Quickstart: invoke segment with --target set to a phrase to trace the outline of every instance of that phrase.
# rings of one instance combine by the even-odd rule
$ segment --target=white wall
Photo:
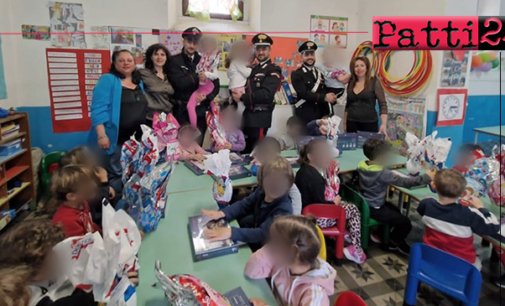
[[[4,108],[17,107],[21,105],[20,103],[19,94],[20,90],[18,81],[18,71],[15,59],[16,55],[16,45],[15,43],[19,37],[16,35],[2,35],[2,45],[1,45],[3,56],[3,62],[7,93],[8,98],[4,100],[0,100],[0,106]],[[13,19],[10,14],[12,10],[11,5],[11,1],[2,0],[0,3],[0,32],[7,33],[20,32],[20,30],[13,30],[12,25]]]

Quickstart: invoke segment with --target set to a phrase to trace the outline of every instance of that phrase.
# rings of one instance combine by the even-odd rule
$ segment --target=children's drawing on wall
[[[85,28],[84,23],[84,12],[82,4],[55,2],[49,2],[48,4],[50,21],[51,45],[57,47],[86,48],[86,44],[84,32]]]
[[[310,20],[310,28],[311,34],[310,36],[311,40],[317,43],[319,47],[323,47],[326,45],[336,45],[342,48],[347,48],[347,34],[342,32],[348,32],[348,18],[344,17],[326,16],[311,15]]]
[[[173,56],[179,54],[181,51],[183,46],[182,43],[182,39],[181,32],[177,33],[173,33],[169,31],[163,30],[161,31],[160,32],[159,39],[159,43],[160,43],[167,47],[172,57]]]
[[[220,34],[216,36],[216,37],[218,44],[218,48],[221,52],[221,61],[220,61],[218,66],[218,70],[226,71],[225,65],[226,59],[230,50],[231,46],[235,41],[239,40],[243,40],[244,36],[240,34]]]
[[[6,87],[4,70],[3,66],[3,62],[2,47],[1,48],[2,42],[2,35],[0,35],[0,99],[7,99],[7,92]]]
[[[92,26],[90,27],[91,33],[91,44],[93,49],[99,49],[106,50],[110,49],[110,44],[111,40],[110,35],[111,37],[108,26]]]
[[[144,61],[144,53],[142,49],[142,48],[133,47],[131,51],[131,52],[134,57],[135,63],[138,67],[139,66],[143,65]]]
[[[111,39],[111,43],[114,44],[133,45],[134,43],[134,35],[131,29],[127,28],[122,28],[110,27]]]
[[[468,51],[443,51],[442,73],[441,78],[441,87],[465,87],[466,83],[468,67],[469,53]]]
[[[334,45],[341,48],[347,48],[347,35],[345,34],[340,34],[338,35],[331,35],[330,42],[331,45]]]
[[[406,156],[406,150],[409,148],[405,142],[406,133],[409,132],[415,135],[419,138],[423,137],[424,130],[425,108],[426,99],[421,97],[417,98],[405,97],[395,97],[387,96],[386,98],[388,102],[388,124],[387,128],[388,140],[395,151],[402,155]]]
[[[48,26],[25,25],[22,25],[22,38],[24,39],[37,40],[42,40],[46,41],[50,40],[50,27]]]

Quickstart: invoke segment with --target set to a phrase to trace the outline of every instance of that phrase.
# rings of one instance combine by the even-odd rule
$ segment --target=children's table
[[[157,281],[154,272],[155,260],[161,260],[162,269],[167,275],[182,274],[190,274],[199,278],[222,294],[240,286],[249,298],[256,297],[261,298],[271,305],[277,305],[266,280],[250,280],[244,276],[245,265],[252,253],[248,246],[242,246],[237,253],[209,259],[198,262],[193,262],[192,244],[188,227],[188,218],[200,214],[200,209],[214,209],[218,208],[209,190],[194,190],[187,192],[181,192],[168,195],[166,211],[166,218],[161,220],[156,231],[145,234],[138,256],[141,269],[139,273],[140,282],[137,291],[137,305],[166,306],[167,302],[160,284],[155,287],[151,286]],[[237,222],[232,222],[232,226],[238,226]]]
[[[482,128],[474,128],[475,136],[474,143],[477,144],[478,142],[478,137],[479,133],[500,137],[505,137],[505,134],[503,134],[505,131],[505,125],[501,126],[494,126]]]

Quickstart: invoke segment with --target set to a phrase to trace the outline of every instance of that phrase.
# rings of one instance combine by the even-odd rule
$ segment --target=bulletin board
[[[271,50],[271,57],[272,61],[282,69],[282,74],[287,81],[291,84],[290,78],[291,72],[297,69],[298,65],[302,64],[300,53],[298,51],[298,47],[309,39],[305,38],[278,37],[272,37],[274,43]],[[253,35],[247,35],[246,39],[249,43],[252,39]]]
[[[218,48],[221,52],[221,60],[218,66],[218,70],[225,71],[226,71],[225,64],[227,56],[230,50],[231,46],[235,41],[244,39],[244,35],[238,34],[218,34],[216,37],[218,44]]]
[[[159,42],[159,35],[160,31],[155,29],[129,28],[131,27],[113,27],[109,27],[110,37],[110,47],[111,55],[114,51],[123,50],[129,50],[134,56],[136,65],[140,67],[143,66],[145,53],[148,47]]]
[[[48,76],[48,83],[50,95],[52,124],[54,133],[58,133],[79,132],[88,131],[91,125],[90,112],[90,108],[93,90],[100,76],[108,71],[110,64],[110,50],[104,50],[68,49],[52,48],[46,48],[46,56]]]
[[[3,63],[2,44],[2,35],[0,35],[0,99],[7,99],[7,92],[6,87],[4,70]]]
[[[162,45],[166,46],[171,56],[177,55],[178,54],[182,51],[183,45],[182,37],[182,33],[181,31],[177,32],[173,31],[161,30],[160,33],[159,37],[159,41]]]

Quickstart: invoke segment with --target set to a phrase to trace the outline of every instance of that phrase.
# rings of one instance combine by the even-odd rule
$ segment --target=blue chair
[[[406,287],[404,299],[404,305],[415,305],[417,292],[420,282],[422,282],[442,292],[459,300],[466,306],[477,306],[479,303],[479,299],[482,282],[482,277],[479,270],[470,263],[462,259],[440,250],[421,243],[417,243],[412,246],[410,254]]]

